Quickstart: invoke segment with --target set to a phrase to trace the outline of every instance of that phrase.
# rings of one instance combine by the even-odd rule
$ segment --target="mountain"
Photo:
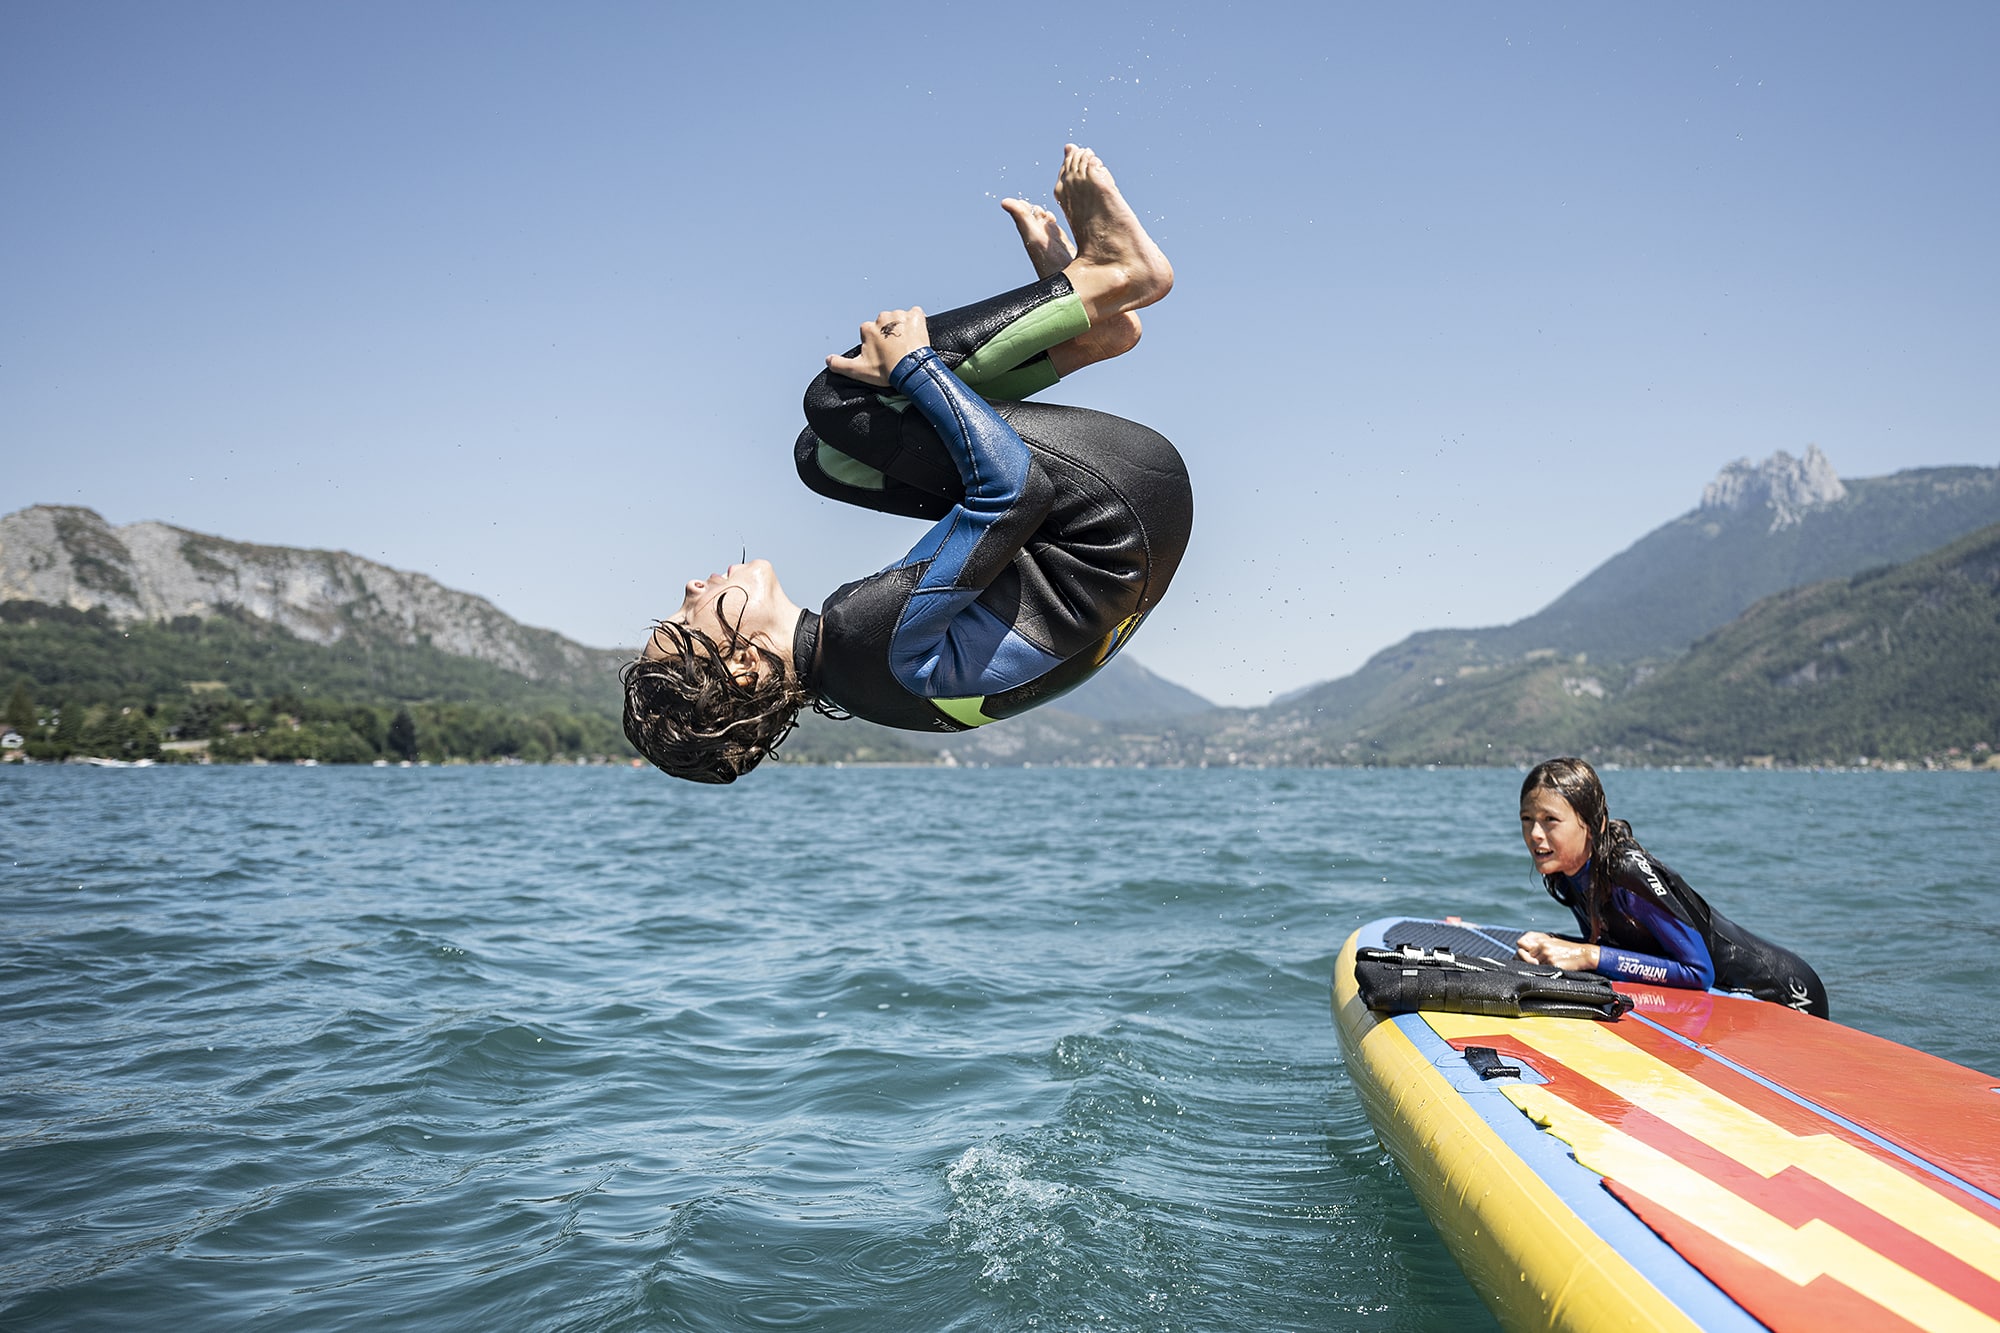
[[[1269,706],[1267,733],[1334,727],[1346,744],[1454,682],[1487,694],[1507,682],[1532,677],[1535,660],[1584,658],[1600,666],[1672,658],[1759,599],[1795,586],[1915,557],[2000,519],[2000,469],[1968,467],[1916,469],[1881,478],[1841,481],[1816,447],[1801,460],[1780,452],[1762,464],[1732,463],[1706,488],[1701,506],[1655,530],[1603,564],[1541,611],[1514,624],[1483,629],[1422,631],[1374,655],[1352,675],[1295,692]]]
[[[1378,654],[1351,676],[1307,688],[1259,709],[1167,709],[1091,718],[1070,711],[1075,695],[998,728],[897,740],[906,762],[919,750],[947,751],[959,763],[1176,765],[1515,764],[1569,751],[1638,763],[1762,758],[1803,763],[1866,755],[1911,759],[2000,742],[1997,694],[1982,661],[1990,628],[1978,619],[1976,560],[1943,574],[1929,562],[1956,558],[1938,548],[2000,523],[2000,469],[1940,467],[1843,482],[1817,448],[1730,464],[1706,487],[1698,507],[1641,538],[1533,616],[1505,627],[1421,632]],[[1828,601],[1865,587],[1904,601],[1829,609]],[[1804,637],[1823,620],[1843,627],[1823,653]],[[1779,630],[1781,609],[1813,607],[1794,628]],[[1865,670],[1859,664],[1882,641],[1894,651]]]
[[[836,723],[808,717],[780,754],[791,761],[823,762],[830,758],[867,762],[940,762],[995,765],[1123,763],[1142,762],[1135,749],[1139,739],[1159,728],[1216,712],[1210,701],[1151,672],[1127,654],[1120,654],[1083,685],[1059,699],[1004,722],[955,733],[901,732],[853,720]]]
[[[1114,724],[1151,722],[1163,719],[1176,719],[1206,712],[1216,707],[1209,700],[1148,670],[1127,653],[1116,657],[1076,690],[1063,696],[1050,707],[1093,722]]]
[[[779,753],[788,762],[954,763],[987,765],[1129,763],[1164,760],[1148,746],[1147,737],[1161,727],[1216,713],[1215,706],[1200,696],[1153,673],[1123,653],[1082,686],[1059,699],[1006,722],[956,733],[903,732],[856,720],[834,721],[808,714]]]
[[[1259,709],[1222,709],[1116,724],[1023,727],[991,741],[1008,752],[953,754],[992,762],[1309,765],[1332,764],[1515,764],[1562,752],[1586,752],[1635,763],[1760,758],[1802,763],[1869,755],[1913,759],[2000,741],[2000,729],[1980,720],[2000,705],[1981,655],[1990,651],[1976,610],[1946,615],[1927,608],[1964,605],[1979,577],[1970,565],[1946,577],[1926,562],[1954,558],[1938,548],[2000,521],[2000,469],[1934,468],[1842,482],[1816,448],[1804,457],[1732,462],[1706,489],[1699,507],[1640,539],[1535,615],[1511,625],[1473,631],[1427,630],[1377,654],[1353,675],[1295,692]],[[1778,609],[1797,605],[1842,628],[1819,657],[1775,628]],[[1910,600],[1890,626],[1888,608],[1827,610],[1824,599],[1864,585]],[[1874,642],[1891,643],[1894,655],[1861,669]],[[1776,684],[1760,683],[1764,663],[1785,663]],[[1872,640],[1848,622],[1874,626]]]
[[[1630,762],[1850,762],[1858,756],[1920,759],[2000,743],[2000,468],[1931,468],[1845,482],[1812,450],[1724,467],[1696,509],[1640,538],[1531,618],[1487,630],[1422,632],[1376,655],[1357,672],[1255,709],[1218,708],[1122,656],[1083,689],[1008,723],[947,736],[807,717],[782,753],[791,762],[1220,765],[1515,763],[1565,751]],[[408,706],[433,753],[474,756],[609,753],[616,749],[616,654],[516,624],[482,599],[343,553],[244,545],[155,523],[112,528],[90,510],[42,506],[0,518],[0,687],[71,703],[63,725],[124,737],[137,710],[167,736],[206,726],[223,754],[381,754],[389,711]]]
[[[595,754],[625,749],[614,728],[621,704],[615,675],[630,653],[586,647],[551,631],[523,626],[481,598],[348,553],[239,543],[154,521],[114,527],[85,507],[35,506],[0,518],[0,686],[95,709],[140,707],[167,732],[179,733],[192,690],[204,693],[195,727],[216,721],[220,699],[280,701],[291,722],[340,706],[384,711],[405,704],[456,702],[488,711],[478,726],[438,714],[427,722],[431,738],[461,733],[455,755],[510,754],[523,719],[573,715],[612,719],[610,738],[593,722],[579,722]],[[1136,720],[1202,714],[1209,701],[1153,674],[1125,654],[1037,722],[1065,754],[1082,753],[1107,727]],[[795,762],[933,762],[955,739],[808,716],[782,753]],[[975,762],[1006,761],[1016,740],[973,733]],[[576,752],[562,726],[532,749],[550,754]],[[309,753],[365,757],[346,735]],[[263,719],[239,707],[226,724],[249,728]]]
[[[1988,753],[2000,742],[2000,523],[1918,559],[1780,593],[1760,602],[1668,666],[1614,698],[1586,731],[1598,750],[1645,760],[1768,757],[1787,763],[1851,763],[1864,756],[1911,756],[1960,750]]]
[[[1180,762],[1291,764],[1521,764],[1561,753],[1585,753],[1611,762],[1849,764],[1862,760],[1973,762],[2000,748],[2000,523],[1916,558],[1768,596],[1672,660],[1613,664],[1545,650],[1514,660],[1411,682],[1394,709],[1380,709],[1346,727],[1276,708],[1190,720],[1179,738]]]
[[[152,521],[114,527],[89,508],[38,505],[0,517],[0,601],[29,601],[84,610],[100,606],[115,623],[213,617],[226,609],[280,627],[305,642],[327,646],[358,637],[402,645],[428,644],[446,654],[489,663],[532,681],[603,690],[629,652],[584,647],[552,631],[522,626],[483,598],[446,588],[427,576],[394,569],[349,553],[240,543]]]
[[[1546,648],[1620,661],[1676,655],[1765,596],[1793,587],[1915,557],[2000,519],[2000,468],[1963,467],[1918,469],[1843,484],[1815,446],[1799,461],[1781,452],[1755,469],[1745,460],[1730,465],[1706,488],[1700,507],[1656,530],[1601,566],[1543,610],[1489,639],[1491,649],[1503,654]]]
[[[485,600],[348,553],[253,545],[149,521],[114,528],[89,508],[37,505],[0,518],[0,687],[8,691],[7,720],[26,736],[25,753],[38,758],[91,755],[359,762],[396,759],[454,760],[622,758],[631,754],[620,729],[617,669],[629,653],[583,646],[552,631],[523,626]]]

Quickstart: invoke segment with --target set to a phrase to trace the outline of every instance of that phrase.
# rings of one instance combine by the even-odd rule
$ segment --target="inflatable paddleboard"
[[[2000,1333],[2000,1080],[1907,1047],[1750,997],[1618,983],[1634,1007],[1614,1020],[1451,1012],[1376,1013],[1365,1006],[1354,979],[1357,950],[1512,960],[1518,930],[1392,917],[1366,925],[1347,940],[1333,977],[1333,1014],[1350,1078],[1378,1135],[1472,1285],[1506,1329],[1608,1330],[1983,1330]]]

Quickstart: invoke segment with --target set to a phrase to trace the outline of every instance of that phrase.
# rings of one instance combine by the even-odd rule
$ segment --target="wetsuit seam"
[[[1114,496],[1123,512],[1134,520],[1131,526],[1136,535],[1142,558],[1142,573],[1138,601],[1143,605],[1150,586],[1154,563],[1150,534],[1138,508],[1118,483],[1086,461],[1050,446],[1032,441],[1023,435],[1031,450],[1047,453],[1084,472],[1098,482],[1104,492]]]

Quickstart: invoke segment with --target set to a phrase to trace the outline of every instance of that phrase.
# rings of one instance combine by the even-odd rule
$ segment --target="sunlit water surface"
[[[827,1329],[1460,1329],[1492,1326],[1377,1145],[1344,1076],[1326,1004],[1331,961],[1352,927],[1393,911],[1561,925],[1517,847],[1514,772],[964,771],[775,769],[720,791],[615,769],[37,769],[0,774],[0,1326],[28,1328]],[[1622,773],[1609,775],[1614,813],[1728,912],[1814,960],[1844,1021],[1991,1070],[2000,779],[1984,774]]]

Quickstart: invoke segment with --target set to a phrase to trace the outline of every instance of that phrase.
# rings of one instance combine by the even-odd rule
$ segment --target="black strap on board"
[[[1412,945],[1399,950],[1366,948],[1357,951],[1355,974],[1360,996],[1368,1009],[1393,1014],[1426,1010],[1500,1017],[1546,1016],[1615,1021],[1632,1008],[1633,1000],[1615,991],[1609,978],[1589,972],[1569,972],[1483,958],[1457,957],[1447,949],[1422,950]]]
[[[1468,1065],[1483,1080],[1505,1077],[1520,1077],[1521,1066],[1505,1063],[1494,1048],[1482,1046],[1466,1046],[1462,1053]]]

